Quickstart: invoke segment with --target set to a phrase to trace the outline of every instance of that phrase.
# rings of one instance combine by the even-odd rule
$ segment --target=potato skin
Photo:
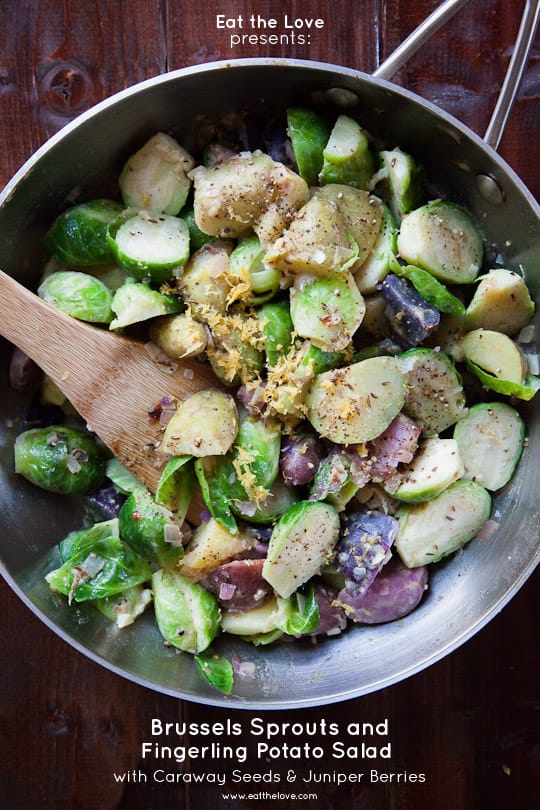
[[[324,453],[321,443],[315,436],[304,435],[306,436],[291,437],[281,449],[280,460],[280,469],[286,483],[296,486],[302,486],[311,482],[315,476]]]
[[[336,601],[337,595],[337,591],[327,585],[320,582],[315,582],[314,587],[314,591],[319,610],[319,621],[315,630],[307,635],[314,637],[317,636],[332,636],[337,635],[343,631],[347,625],[347,619],[344,610]]]
[[[235,560],[216,567],[207,573],[201,582],[204,587],[214,593],[224,608],[231,612],[239,613],[248,611],[259,607],[268,599],[272,592],[271,588],[262,576],[263,558],[249,559]],[[221,585],[234,586],[234,591],[230,597],[226,599],[222,593]]]
[[[352,621],[365,624],[379,624],[394,621],[407,615],[415,609],[420,602],[427,588],[428,574],[426,566],[410,569],[405,566],[396,555],[379,573],[365,593],[355,596],[352,592],[345,590],[339,593],[338,600],[345,610],[348,618]]]

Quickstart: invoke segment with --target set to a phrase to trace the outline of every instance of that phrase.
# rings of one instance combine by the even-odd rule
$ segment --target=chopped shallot
[[[534,341],[536,328],[534,324],[529,324],[521,329],[516,342],[526,344]]]
[[[253,677],[255,673],[256,669],[254,662],[243,661],[239,656],[236,655],[231,658],[231,662],[233,667],[234,672],[241,677]]]
[[[67,468],[70,473],[75,474],[79,473],[81,469],[81,466],[79,462],[73,454],[69,453],[66,458],[66,464]]]
[[[183,539],[182,532],[180,528],[177,524],[171,523],[167,523],[164,528],[164,538],[165,542],[169,543],[173,546],[179,547],[183,545]]]
[[[94,553],[90,553],[85,559],[81,566],[73,567],[72,571],[74,575],[68,597],[68,603],[71,605],[76,589],[85,582],[93,578],[104,568],[106,561]]]
[[[236,590],[236,585],[232,583],[225,582],[221,582],[219,588],[219,599],[225,601],[232,599]]]
[[[482,526],[478,532],[477,537],[482,540],[488,540],[495,532],[498,528],[500,524],[496,521],[490,519]]]

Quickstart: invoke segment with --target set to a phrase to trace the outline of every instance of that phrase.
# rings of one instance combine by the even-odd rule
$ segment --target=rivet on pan
[[[504,192],[494,178],[485,174],[478,174],[476,177],[476,186],[479,193],[486,201],[493,205],[501,205],[505,200],[505,194]]]
[[[334,104],[339,107],[344,108],[350,108],[358,105],[359,101],[358,96],[352,91],[346,88],[337,87],[335,88],[330,88],[324,92],[327,102]]]

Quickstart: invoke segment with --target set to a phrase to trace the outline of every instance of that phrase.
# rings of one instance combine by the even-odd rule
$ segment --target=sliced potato
[[[487,275],[481,279],[474,295],[467,309],[465,317],[465,328],[469,331],[481,328],[502,332],[508,335],[516,334],[527,324],[534,312],[535,307],[523,278],[515,272],[501,268],[489,270]]]
[[[358,246],[358,257],[351,269],[353,273],[361,267],[371,252],[381,231],[383,216],[383,207],[381,201],[364,190],[341,184],[332,183],[316,189],[315,196],[335,203],[349,232]]]
[[[244,533],[232,534],[212,517],[209,521],[201,523],[196,529],[185,553],[181,566],[182,575],[193,580],[199,580],[209,571],[251,550],[255,542],[255,537]]]
[[[466,334],[460,342],[464,357],[500,379],[521,384],[524,380],[527,372],[527,362],[524,354],[520,348],[505,334],[491,330],[478,329]]]
[[[171,456],[190,455],[201,457],[213,455],[223,455],[230,449],[238,431],[238,412],[234,399],[229,394],[217,390],[210,389],[197,392],[180,403],[166,427],[160,449],[164,453]]]
[[[251,229],[255,231],[263,244],[267,246],[278,237],[291,220],[294,214],[309,198],[309,188],[301,177],[260,151],[242,153],[211,167],[197,167],[190,175],[194,182],[194,213],[197,226],[206,234],[221,237],[237,237]]]
[[[278,618],[279,609],[277,599],[273,597],[262,605],[256,608],[242,612],[233,612],[225,610],[222,613],[221,624],[223,631],[233,635],[246,636],[252,636],[261,633],[267,633],[276,629],[276,622]]]
[[[288,229],[271,247],[264,259],[265,265],[276,268],[284,273],[293,274],[332,275],[339,272],[342,267],[354,260],[355,253],[343,219],[336,206],[327,200],[314,197],[297,213]]]
[[[211,306],[221,313],[225,313],[227,305],[227,299],[234,281],[229,279],[230,271],[229,258],[234,244],[228,240],[217,240],[204,245],[191,256],[186,265],[179,285],[186,303],[193,304],[196,310],[198,306]]]
[[[389,356],[370,358],[340,369],[319,374],[311,385],[307,395],[308,418],[318,434],[340,444],[358,444],[375,438],[381,434],[403,407],[405,392],[405,379],[400,369],[399,361]]]

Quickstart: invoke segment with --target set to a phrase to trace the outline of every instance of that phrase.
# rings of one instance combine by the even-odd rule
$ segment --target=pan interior
[[[204,684],[194,670],[191,658],[165,648],[150,615],[120,632],[90,606],[67,607],[65,600],[50,593],[42,578],[50,566],[52,546],[85,519],[84,502],[43,493],[13,474],[12,444],[21,427],[22,399],[8,389],[9,346],[2,341],[1,466],[0,498],[4,523],[0,553],[4,575],[31,609],[72,645],[120,674],[160,691],[193,701],[252,708],[282,708],[320,705],[361,695],[406,678],[450,652],[477,631],[504,606],[532,571],[538,559],[539,512],[535,483],[540,422],[534,403],[522,408],[529,427],[528,446],[513,482],[495,497],[494,517],[500,526],[488,541],[476,540],[432,572],[429,591],[419,608],[399,622],[377,627],[356,627],[337,638],[312,643],[256,648],[222,638],[216,650],[256,662],[256,676],[237,680],[234,696],[224,697]],[[3,269],[31,287],[36,284],[43,262],[41,238],[53,218],[69,201],[110,194],[125,159],[158,130],[171,133],[188,149],[197,152],[219,122],[248,110],[254,122],[279,117],[288,105],[316,106],[354,116],[373,137],[390,148],[398,145],[418,159],[433,182],[433,193],[466,204],[484,232],[490,266],[525,267],[527,281],[535,299],[540,289],[540,231],[538,206],[510,168],[475,135],[446,114],[404,91],[353,71],[312,63],[264,60],[242,60],[173,72],[130,89],[87,113],[46,144],[7,187],[0,200],[0,252]],[[493,177],[503,194],[503,203],[493,206],[478,190],[477,175]],[[539,350],[535,339],[527,348],[535,362]]]

